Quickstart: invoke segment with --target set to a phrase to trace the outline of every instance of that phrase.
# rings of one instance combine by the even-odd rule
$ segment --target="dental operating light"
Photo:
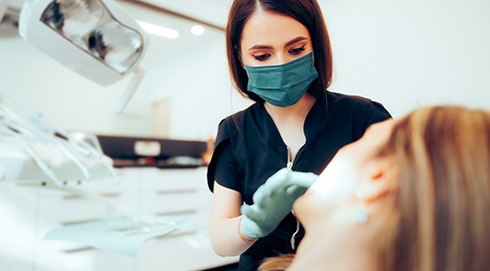
[[[8,1],[6,0],[0,0],[0,22],[1,22],[6,11],[8,5]]]
[[[68,68],[102,86],[109,86],[132,73],[133,77],[116,107],[116,112],[122,112],[136,90],[144,75],[144,68],[139,64],[146,51],[148,44],[148,37],[138,23],[129,16],[112,0],[26,0],[21,10],[19,21],[19,34],[27,41]]]

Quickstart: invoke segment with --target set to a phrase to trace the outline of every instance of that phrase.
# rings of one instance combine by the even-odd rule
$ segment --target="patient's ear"
[[[372,203],[390,194],[396,187],[398,182],[397,169],[393,158],[384,157],[371,162],[363,168],[363,177],[355,193],[357,198],[367,204]]]

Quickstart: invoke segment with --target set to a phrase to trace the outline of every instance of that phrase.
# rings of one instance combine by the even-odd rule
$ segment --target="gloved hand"
[[[296,172],[283,168],[270,177],[264,184],[257,189],[253,196],[254,204],[250,205],[245,204],[241,206],[242,219],[240,223],[240,229],[242,233],[251,238],[258,238],[263,237],[271,233],[288,213],[291,212],[294,201],[304,193],[317,179],[318,175],[311,173]]]

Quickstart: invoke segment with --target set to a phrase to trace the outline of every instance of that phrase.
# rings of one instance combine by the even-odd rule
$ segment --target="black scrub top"
[[[272,119],[266,110],[263,103],[255,103],[246,109],[236,113],[222,120],[219,125],[213,156],[209,165],[207,174],[208,186],[212,192],[215,179],[221,185],[241,193],[243,201],[249,205],[253,204],[252,196],[259,186],[263,184],[269,177],[282,168],[286,167],[288,162],[288,148],[283,141]],[[359,139],[371,124],[385,120],[391,117],[389,113],[381,104],[363,97],[342,94],[326,91],[324,97],[319,97],[305,119],[304,130],[306,140],[293,161],[292,170],[320,174],[340,148]],[[240,257],[239,270],[255,270],[264,258],[277,256],[281,254],[295,253],[290,241],[297,227],[295,217],[290,213],[271,234],[260,239]],[[301,226],[300,232],[295,236],[296,248],[305,232]]]

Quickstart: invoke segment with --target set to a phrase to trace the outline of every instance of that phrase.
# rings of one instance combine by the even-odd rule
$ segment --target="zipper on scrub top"
[[[290,240],[291,247],[294,251],[296,247],[295,242],[295,238],[298,233],[300,228],[300,224],[298,219],[295,216],[296,222],[296,230],[293,234]],[[287,145],[287,168],[290,170],[292,170],[293,165],[293,161],[290,148]],[[292,210],[292,212],[294,216],[294,212]]]
[[[290,170],[292,170],[293,162],[290,148],[287,145],[287,168]]]

